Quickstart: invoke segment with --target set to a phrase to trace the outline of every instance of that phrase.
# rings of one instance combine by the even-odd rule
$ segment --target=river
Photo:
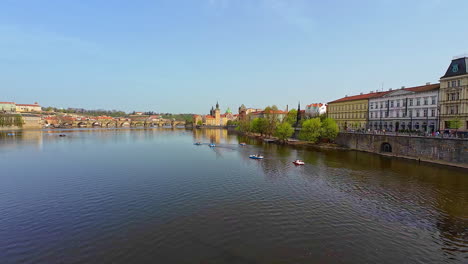
[[[352,151],[320,150],[263,143],[221,130],[147,129],[77,129],[73,130],[29,131],[18,132],[13,136],[0,131],[0,263],[385,263],[468,263],[468,174],[466,170]],[[252,160],[247,156],[258,153],[265,155],[265,160]],[[297,167],[291,162],[301,158],[307,165]],[[215,149],[208,146],[209,142],[217,143]],[[239,142],[248,142],[246,147],[239,146]],[[198,141],[205,143],[200,146],[193,145]]]

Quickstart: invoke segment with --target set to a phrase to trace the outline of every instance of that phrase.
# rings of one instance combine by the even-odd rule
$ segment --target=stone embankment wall
[[[397,136],[391,135],[357,134],[353,133],[340,133],[336,139],[336,143],[345,147],[356,150],[370,152],[385,155],[415,159],[421,161],[433,162],[443,164],[468,168],[468,140],[448,138],[424,137]]]

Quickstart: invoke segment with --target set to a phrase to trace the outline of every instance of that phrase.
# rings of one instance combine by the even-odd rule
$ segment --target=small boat
[[[239,143],[240,146],[244,146],[248,145],[244,142]]]
[[[15,133],[8,133],[7,136],[15,136]]]
[[[202,143],[201,142],[198,142],[194,143],[194,145],[202,145]]]
[[[212,143],[208,145],[210,146],[208,147],[216,147],[216,145]]]
[[[301,160],[296,160],[292,162],[294,163],[292,164],[299,165],[305,165],[305,162]]]
[[[66,137],[66,135],[64,134],[60,134],[59,137]]]
[[[257,155],[259,154],[255,155],[250,155],[249,158],[254,159],[261,159],[265,158],[261,155]]]

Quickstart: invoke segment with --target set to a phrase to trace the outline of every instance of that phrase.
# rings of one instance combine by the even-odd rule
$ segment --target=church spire
[[[301,118],[300,101],[298,104],[297,114],[296,121],[296,127],[297,127]]]
[[[216,104],[216,109],[219,109],[219,105],[218,100]]]

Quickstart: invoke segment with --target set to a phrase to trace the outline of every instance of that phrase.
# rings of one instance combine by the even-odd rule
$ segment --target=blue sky
[[[466,29],[467,0],[414,0],[410,1],[388,0],[349,1],[277,0],[119,0],[107,1],[86,0],[80,1],[44,0],[2,0],[0,4],[0,101],[14,101],[20,103],[30,103],[37,101],[43,106],[74,107],[184,113],[206,113],[218,99],[223,111],[228,106],[235,110],[241,104],[253,107],[263,107],[274,103],[283,109],[287,104],[296,107],[299,100],[303,104],[329,101],[348,95],[384,88],[419,85],[429,82],[436,82],[443,75],[453,56],[468,52],[468,36]]]

